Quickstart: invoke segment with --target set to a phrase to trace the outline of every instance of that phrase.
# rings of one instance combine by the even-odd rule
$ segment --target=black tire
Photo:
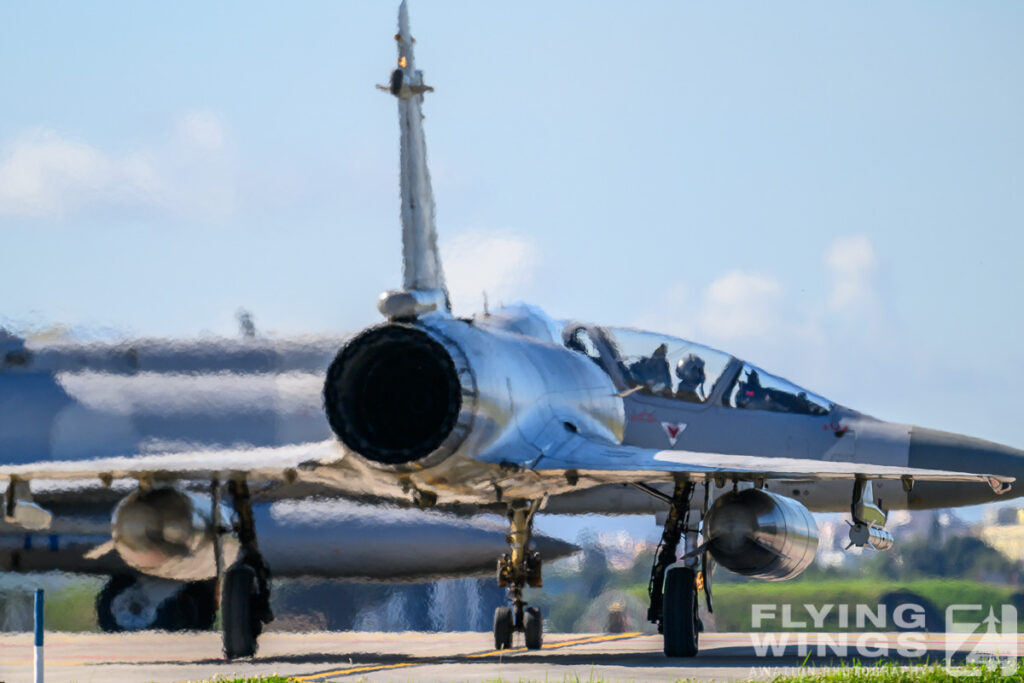
[[[496,650],[511,649],[514,629],[512,608],[505,606],[495,608],[494,617],[494,645]]]
[[[234,659],[253,656],[257,649],[257,638],[261,630],[261,625],[256,607],[258,586],[255,568],[240,562],[225,572],[223,583],[222,607],[222,628],[224,653],[227,659]]]
[[[143,610],[147,606],[152,610],[150,619],[146,621],[136,620],[144,613],[135,609],[135,602],[129,609],[133,614],[127,618],[135,623],[126,623],[125,615],[118,616],[115,609],[125,609],[125,604],[115,606],[115,602],[123,593],[132,589],[139,582],[139,576],[130,574],[118,574],[111,577],[97,596],[96,604],[97,622],[102,631],[111,633],[150,630],[180,631],[190,628],[189,621],[190,608],[182,604],[182,592],[178,592],[164,600],[153,608],[152,604],[142,600]]]
[[[193,618],[193,610],[191,602],[187,597],[183,595],[184,588],[162,602],[157,609],[155,622],[148,628],[173,632],[190,630],[190,624]]]
[[[540,609],[536,607],[527,607],[524,613],[524,625],[525,643],[528,650],[538,650],[542,648],[543,632],[543,618]]]
[[[216,584],[214,580],[199,582],[193,582],[186,585],[176,598],[179,605],[181,630],[192,631],[207,631],[212,629],[216,616]]]
[[[698,609],[695,571],[692,567],[679,566],[670,568],[666,573],[663,601],[664,651],[667,657],[693,657],[698,653],[699,645]]]
[[[116,596],[136,583],[137,577],[127,574],[115,574],[107,581],[97,596],[96,603],[96,611],[98,624],[102,631],[110,633],[122,632],[126,629],[118,622],[113,613],[111,605]]]

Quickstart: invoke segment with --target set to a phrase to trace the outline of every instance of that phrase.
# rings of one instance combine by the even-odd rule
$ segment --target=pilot
[[[0,327],[0,370],[17,367],[23,367],[29,365],[31,358],[31,353],[25,346],[25,340],[18,336],[9,332],[6,328]]]
[[[689,402],[700,403],[707,397],[704,393],[705,371],[705,362],[698,356],[692,353],[679,360],[676,366],[675,373],[680,382],[676,390],[675,397]]]
[[[671,395],[671,381],[669,365],[667,358],[667,345],[663,343],[658,346],[649,358],[643,358],[631,364],[629,368],[631,374],[635,381],[651,393],[662,393],[667,392]]]
[[[761,384],[759,375],[756,370],[748,370],[746,380],[738,383],[737,388],[735,402],[737,408],[769,409],[768,403],[769,403],[765,390]]]
[[[582,328],[577,328],[569,334],[565,340],[565,346],[569,349],[585,355],[589,355],[586,348],[580,338],[586,331]]]

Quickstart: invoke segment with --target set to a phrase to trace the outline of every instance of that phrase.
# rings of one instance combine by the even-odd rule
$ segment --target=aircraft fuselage
[[[5,463],[87,459],[170,450],[183,445],[193,448],[282,446],[324,440],[332,435],[321,407],[322,378],[333,353],[344,341],[342,337],[307,340],[263,340],[141,341],[106,344],[27,344],[9,337],[0,357],[0,453]],[[625,445],[729,454],[813,459],[1015,475],[1023,472],[1020,451],[986,441],[878,420],[834,403],[821,415],[737,407],[729,399],[744,370],[744,363],[726,355],[720,379],[701,402],[683,401],[666,391],[629,390],[610,377],[601,380],[600,392],[621,405],[621,437]],[[533,307],[513,307],[476,319],[475,327],[532,345],[543,341],[554,367],[575,365],[579,354],[563,346],[556,334],[572,326],[554,322]],[[987,502],[998,498],[985,484],[919,482],[909,494],[896,483],[877,482],[876,495],[887,509],[948,507]],[[638,492],[610,486],[552,496],[546,511],[617,514],[661,510],[664,504]],[[772,482],[816,512],[841,512],[849,509],[849,486],[837,482]],[[482,478],[501,461],[485,463],[470,460],[446,465],[478,470]],[[542,415],[519,431],[535,430],[539,439],[551,418]],[[509,374],[522,383],[536,370],[526,366]],[[496,502],[486,490],[474,502],[479,505]],[[375,484],[383,489],[395,483],[382,477]]]

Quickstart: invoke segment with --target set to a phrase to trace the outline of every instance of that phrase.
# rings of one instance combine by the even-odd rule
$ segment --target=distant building
[[[633,537],[630,533],[624,530],[620,530],[616,532],[600,532],[597,537],[597,545],[604,553],[608,563],[613,569],[622,571],[633,567],[638,558],[652,553],[655,545],[646,540]]]
[[[1009,507],[1001,507],[986,517],[986,521],[979,529],[979,535],[986,543],[994,548],[1010,560],[1017,561],[1024,560],[1024,509]]]

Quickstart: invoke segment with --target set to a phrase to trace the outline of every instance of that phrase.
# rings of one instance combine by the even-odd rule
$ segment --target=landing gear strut
[[[257,640],[264,626],[274,619],[270,604],[270,571],[258,548],[248,485],[245,480],[232,480],[228,485],[237,519],[237,534],[240,547],[239,557],[231,567],[224,570],[221,534],[216,534],[215,552],[218,575],[221,580],[221,609],[224,653],[227,659],[233,659],[253,656],[257,649]],[[219,525],[219,484],[213,483],[215,524]]]
[[[497,577],[499,587],[507,587],[508,597],[513,606],[497,607],[494,616],[494,629],[495,649],[511,649],[513,634],[518,631],[524,633],[526,648],[531,649],[540,649],[542,644],[543,620],[540,610],[535,607],[528,607],[522,596],[524,586],[537,587],[542,586],[541,559],[539,553],[529,549],[531,540],[533,519],[541,501],[514,501],[508,507],[510,553],[504,555],[498,560]]]
[[[676,482],[664,528],[652,569],[649,587],[650,604],[647,620],[657,624],[664,638],[664,653],[670,657],[691,657],[697,654],[701,624],[698,615],[698,591],[704,588],[710,606],[710,588],[705,579],[705,571],[698,571],[696,557],[700,555],[695,543],[698,529],[689,527],[690,505],[695,486],[692,482]],[[677,548],[685,533],[687,552],[682,563],[676,561]]]

